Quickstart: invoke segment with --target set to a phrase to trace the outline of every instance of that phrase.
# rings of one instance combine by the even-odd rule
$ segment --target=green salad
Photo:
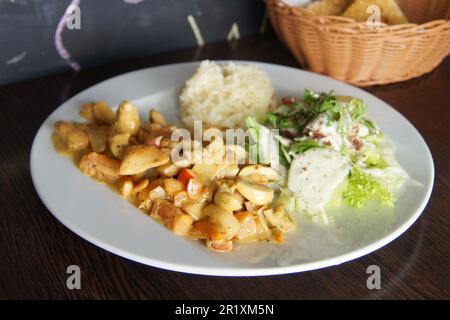
[[[403,184],[407,176],[395,160],[393,149],[387,142],[383,133],[375,123],[366,117],[367,105],[360,99],[344,96],[337,96],[332,93],[317,92],[306,90],[302,101],[291,98],[284,98],[278,107],[266,115],[265,122],[260,123],[250,116],[246,120],[246,125],[251,137],[248,149],[251,157],[260,163],[275,166],[285,176],[279,183],[282,200],[297,211],[305,211],[315,218],[322,218],[326,221],[325,207],[333,200],[355,208],[362,208],[370,201],[376,201],[385,206],[394,206],[397,192]]]

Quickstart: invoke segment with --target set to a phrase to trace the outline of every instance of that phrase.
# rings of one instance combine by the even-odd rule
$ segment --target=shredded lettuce
[[[258,153],[259,131],[259,125],[255,118],[251,117],[247,117],[245,120],[245,123],[248,130],[250,141],[246,144],[246,148],[249,154],[249,158],[253,161],[257,161],[258,159]]]
[[[299,102],[296,102],[290,105],[281,105],[276,108],[272,113],[277,115],[281,117],[290,117],[304,110],[305,105]]]
[[[367,106],[362,100],[354,98],[348,104],[348,108],[351,118],[356,121],[362,119],[367,112],[368,111],[368,107]]]
[[[262,125],[253,117],[248,117],[244,120],[249,133],[251,142],[247,145],[247,149],[251,160],[263,164],[270,164],[272,167],[277,168],[280,162],[279,151],[279,142],[275,138],[271,131],[266,127]],[[274,150],[278,151],[278,154],[272,151]]]
[[[290,147],[289,152],[292,153],[296,154],[303,153],[312,148],[321,147],[323,147],[319,141],[313,140],[308,140],[310,139],[306,140],[297,141]]]
[[[295,127],[295,125],[293,121],[288,119],[281,119],[279,122],[279,126],[278,124],[279,129],[294,129]]]
[[[245,124],[248,129],[253,128],[258,129],[260,125],[257,121],[256,118],[252,117],[246,117],[245,122]]]
[[[364,163],[367,168],[376,168],[383,169],[387,167],[388,165],[386,161],[382,155],[381,148],[380,150],[381,147],[374,144],[366,144],[366,148],[363,153],[364,159],[365,157]]]
[[[278,127],[279,120],[279,116],[272,112],[268,112],[266,116],[267,116],[267,122],[271,127],[276,128]]]
[[[382,184],[371,175],[362,171],[359,167],[354,167],[349,176],[347,189],[344,191],[342,196],[345,203],[356,208],[362,208],[368,200],[373,199],[379,200],[384,205],[391,207],[393,207],[395,200],[395,196],[385,188],[382,185]]]
[[[280,147],[280,152],[281,150],[280,157],[280,162],[284,167],[289,168],[291,161],[292,163],[292,159],[291,155],[290,155],[287,147],[281,144]]]
[[[370,134],[376,134],[379,130],[377,126],[376,126],[372,120],[366,118],[362,118],[361,120],[360,118],[360,122],[366,126],[369,130]]]
[[[299,199],[294,196],[291,195],[289,190],[284,188],[280,188],[280,195],[278,201],[283,204],[288,212],[299,212],[303,209]]]

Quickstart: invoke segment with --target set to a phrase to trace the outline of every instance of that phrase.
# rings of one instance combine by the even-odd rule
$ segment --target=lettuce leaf
[[[388,165],[382,154],[381,147],[374,144],[366,144],[366,148],[363,153],[364,159],[365,157],[364,163],[367,168],[374,168],[385,169]]]
[[[306,140],[296,141],[293,145],[292,144],[289,150],[290,153],[294,153],[296,154],[303,153],[312,148],[321,147],[323,147],[319,141],[311,140]]]
[[[280,162],[279,151],[279,142],[275,138],[270,129],[262,125],[253,117],[248,117],[244,120],[249,133],[251,142],[247,145],[247,149],[249,153],[250,159],[255,162],[263,164],[270,164],[272,167],[277,168]],[[275,149],[278,153],[273,152]]]
[[[271,127],[276,128],[278,127],[278,124],[280,120],[280,116],[272,112],[268,112],[266,116],[266,121]]]
[[[351,100],[348,104],[348,108],[350,115],[353,120],[357,121],[363,118],[367,112],[368,111],[368,107],[367,106],[362,100],[356,98]]]
[[[348,178],[348,182],[347,189],[344,191],[342,196],[345,203],[350,206],[357,208],[362,208],[368,200],[372,199],[379,200],[384,205],[391,207],[393,207],[395,200],[395,196],[390,192],[376,179],[372,175],[365,173],[358,167],[354,167]]]

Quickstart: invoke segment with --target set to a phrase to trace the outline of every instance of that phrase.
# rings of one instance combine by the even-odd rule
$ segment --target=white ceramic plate
[[[305,88],[321,91],[333,91],[337,94],[355,96],[364,100],[369,106],[369,117],[375,120],[397,148],[396,155],[400,164],[417,183],[408,185],[398,200],[394,212],[367,212],[344,215],[345,218],[337,219],[333,228],[301,220],[298,232],[288,235],[287,242],[282,246],[267,244],[240,245],[231,253],[224,254],[209,251],[199,242],[178,237],[128,203],[108,188],[81,174],[70,159],[61,156],[55,152],[50,139],[53,123],[58,120],[81,120],[78,115],[80,104],[95,100],[106,100],[113,106],[126,99],[132,101],[145,117],[150,108],[156,108],[172,122],[179,122],[177,100],[182,86],[198,66],[198,63],[184,63],[157,67],[132,72],[107,80],[88,89],[68,100],[50,115],[42,125],[35,138],[31,153],[31,173],[36,190],[46,206],[58,220],[75,233],[98,246],[123,257],[156,267],[190,273],[211,275],[234,276],[270,275],[306,271],[339,264],[367,254],[387,244],[405,232],[416,220],[422,212],[430,196],[434,178],[434,167],[429,149],[417,130],[399,113],[381,100],[362,90],[341,82],[319,75],[292,68],[269,64],[241,61],[258,66],[270,76],[278,96],[300,96]]]

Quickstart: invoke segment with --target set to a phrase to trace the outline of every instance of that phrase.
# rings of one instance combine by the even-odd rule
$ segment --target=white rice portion
[[[275,106],[275,94],[270,80],[266,73],[254,66],[229,63],[225,65],[219,65],[214,62],[205,60],[190,79],[186,83],[180,96],[181,118],[188,127],[192,129],[194,124],[194,120],[201,120],[204,127],[228,128],[243,127],[245,118],[250,115],[259,119],[263,118],[270,109]]]

